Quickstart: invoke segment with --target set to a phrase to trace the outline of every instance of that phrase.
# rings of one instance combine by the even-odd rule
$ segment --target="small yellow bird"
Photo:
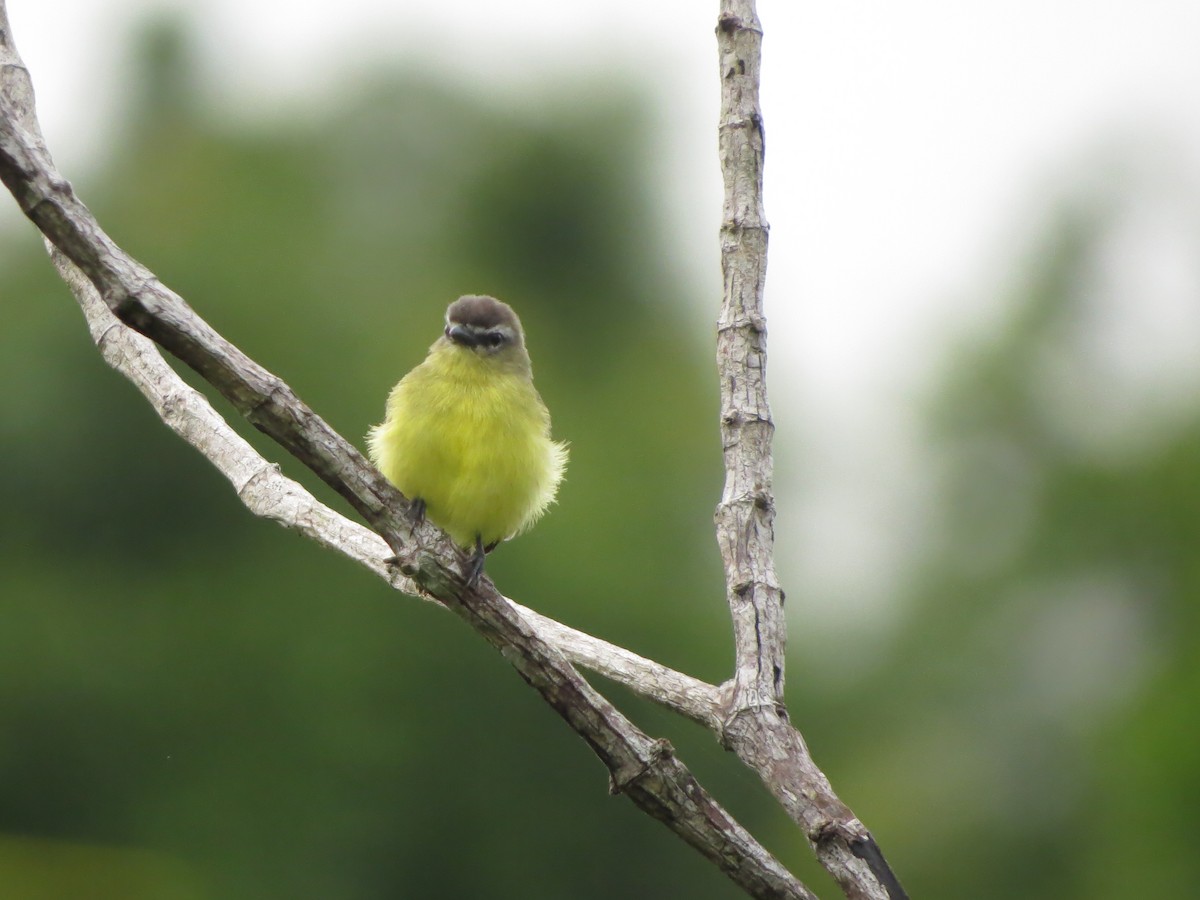
[[[551,440],[549,413],[533,383],[531,365],[520,320],[510,306],[488,296],[463,296],[448,307],[443,334],[431,347],[425,360],[401,379],[388,397],[385,421],[371,429],[367,439],[371,459],[385,477],[412,501],[416,518],[426,515],[465,549],[474,550],[467,584],[473,583],[482,571],[485,555],[499,543],[528,529],[554,500],[567,460],[567,445]]]

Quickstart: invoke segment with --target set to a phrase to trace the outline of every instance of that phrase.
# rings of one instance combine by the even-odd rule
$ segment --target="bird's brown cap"
[[[446,314],[447,325],[462,325],[481,330],[491,329],[506,325],[516,333],[521,333],[520,320],[510,306],[492,297],[484,295],[467,295],[461,297],[450,305]]]

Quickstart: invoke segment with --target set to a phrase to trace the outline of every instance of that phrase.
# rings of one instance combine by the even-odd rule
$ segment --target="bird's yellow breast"
[[[388,400],[386,420],[368,435],[370,454],[381,472],[409,498],[425,500],[427,517],[447,531],[460,546],[471,547],[479,538],[485,546],[513,536],[531,525],[553,500],[565,466],[566,446],[550,440],[549,415],[529,376],[528,366],[513,365],[446,342],[437,343],[425,361],[406,375],[394,388]]]

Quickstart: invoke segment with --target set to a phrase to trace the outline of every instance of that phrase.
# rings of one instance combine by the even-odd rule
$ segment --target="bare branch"
[[[417,588],[450,608],[490,642],[594,750],[608,768],[612,792],[625,794],[644,811],[659,819],[715,864],[753,897],[810,899],[814,897],[708,795],[664,741],[651,740],[590,686],[561,654],[540,637],[519,610],[500,595],[486,577],[470,589],[463,584],[461,552],[431,524],[413,529],[403,515],[408,502],[369,465],[358,451],[301,402],[285,383],[252,361],[213,330],[180,299],[110,239],[53,166],[37,128],[29,79],[12,43],[4,0],[0,0],[0,178],[63,259],[58,261],[76,287],[80,284],[67,259],[94,285],[102,302],[124,323],[146,334],[200,373],[260,429],[267,433],[352,503],[383,538]],[[226,473],[243,497],[259,503],[256,484],[274,484],[288,501],[304,500],[273,479],[270,468],[238,453],[237,443],[224,433],[212,441],[236,459]],[[106,359],[125,353],[120,325],[88,317]],[[163,384],[148,376],[139,388],[155,394]],[[180,418],[181,432],[198,420]],[[635,664],[630,654],[614,670]],[[325,519],[317,532],[337,524]]]
[[[789,723],[784,697],[786,630],[783,594],[774,570],[772,422],[766,391],[766,322],[763,310],[768,238],[763,202],[764,128],[758,100],[762,31],[753,0],[722,0],[717,29],[721,87],[719,146],[725,193],[721,239],[724,297],[718,323],[717,358],[721,397],[721,419],[726,481],[716,520],[734,632],[736,662],[731,709],[720,733],[722,741],[755,771],[808,838],[825,868],[835,877],[847,897],[898,900],[906,896],[868,830],[838,798],[808,752],[803,738]]]
[[[715,732],[719,732],[727,704],[725,691],[636,654],[573,629],[545,616],[514,603],[541,635],[574,662],[609,678],[662,705],[672,709]]]
[[[774,428],[765,390],[766,325],[761,302],[765,282],[768,228],[762,208],[763,125],[758,100],[761,31],[752,0],[724,1],[718,27],[722,101],[719,140],[725,196],[721,239],[724,297],[718,324],[717,349],[726,480],[716,517],[718,538],[725,566],[728,600],[733,618],[736,660],[734,711],[738,712],[783,702],[786,627],[783,615],[783,596],[774,570],[773,499],[771,440]]]

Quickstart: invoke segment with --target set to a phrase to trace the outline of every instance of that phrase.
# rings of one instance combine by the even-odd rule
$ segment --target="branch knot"
[[[620,768],[609,773],[609,794],[615,796],[621,794],[630,786],[646,776],[651,770],[655,769],[665,760],[674,756],[674,748],[667,739],[657,739],[651,745],[648,755],[637,768],[627,774],[622,772]]]

